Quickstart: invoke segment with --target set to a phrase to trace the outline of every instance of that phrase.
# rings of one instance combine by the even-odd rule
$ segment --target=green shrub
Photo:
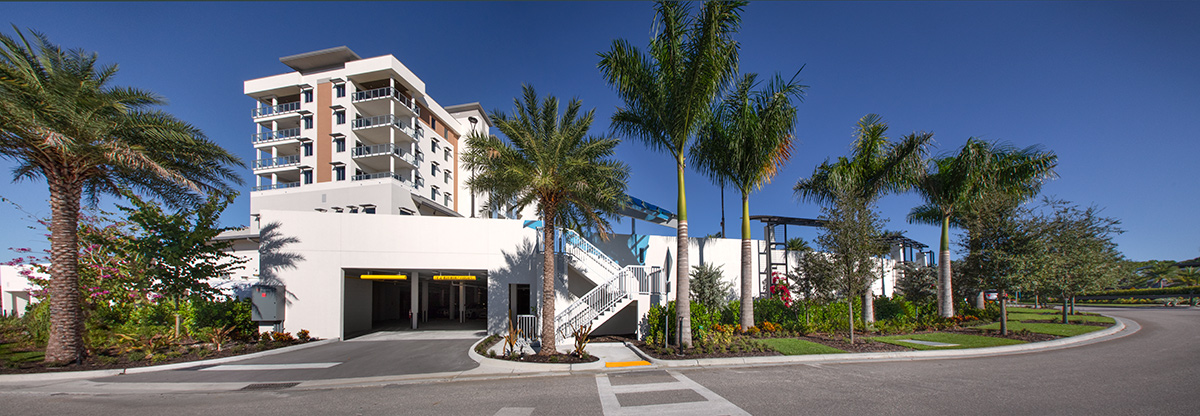
[[[190,313],[190,318],[185,322],[190,332],[205,327],[223,328],[227,327],[232,329],[230,336],[235,339],[251,339],[256,335],[257,327],[251,319],[251,306],[249,300],[231,300],[221,301],[197,301],[191,302]]]
[[[651,307],[647,317],[647,331],[645,339],[646,343],[662,345],[664,338],[664,325],[670,320],[670,331],[666,336],[673,340],[677,333],[675,302],[671,301],[664,307],[656,305]],[[691,305],[690,313],[692,334],[693,341],[704,339],[705,335],[717,325],[720,324],[722,312],[718,310],[711,310],[703,305],[693,301]]]

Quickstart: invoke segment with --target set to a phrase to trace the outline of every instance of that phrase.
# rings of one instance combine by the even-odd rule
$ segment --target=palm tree
[[[990,143],[971,137],[956,155],[944,155],[929,162],[926,171],[917,178],[915,188],[925,201],[924,205],[913,208],[907,217],[910,223],[940,224],[942,233],[939,254],[938,307],[941,317],[954,316],[949,245],[949,229],[957,214],[966,211],[986,198],[1005,196],[1018,199],[1025,199],[1037,194],[1043,182],[1053,177],[1057,158],[1052,152],[1044,151],[1038,146],[1017,149],[1007,144]]]
[[[625,40],[616,40],[608,52],[600,53],[599,69],[605,79],[625,102],[625,107],[617,109],[612,118],[612,128],[623,135],[637,139],[652,149],[670,154],[676,165],[678,186],[676,284],[677,308],[682,346],[690,348],[692,344],[689,295],[688,221],[685,190],[686,153],[691,139],[707,121],[722,89],[736,76],[738,43],[731,38],[740,25],[740,13],[745,1],[713,1],[704,3],[700,15],[692,19],[688,2],[659,1],[656,5],[658,23],[657,32],[651,40],[647,55]]]
[[[794,187],[795,194],[802,200],[828,204],[835,203],[838,197],[850,197],[858,199],[869,209],[882,195],[905,192],[910,189],[916,177],[921,173],[932,133],[913,133],[906,136],[898,143],[892,143],[885,135],[889,126],[876,114],[868,114],[861,118],[857,124],[855,139],[850,157],[839,157],[835,163],[825,161],[815,169],[811,177],[800,179]],[[872,294],[863,293],[863,317],[865,322],[873,322]]]
[[[101,193],[118,195],[123,189],[149,194],[177,206],[202,202],[204,193],[233,193],[227,182],[242,183],[232,167],[243,167],[241,160],[207,139],[199,129],[153,107],[165,101],[148,91],[110,85],[117,70],[116,65],[97,66],[97,55],[80,50],[63,50],[38,32],[31,32],[32,42],[18,29],[15,37],[0,35],[0,157],[16,161],[15,180],[43,179],[48,183],[52,215],[51,230],[50,334],[45,356],[46,362],[71,362],[81,359],[85,351],[82,337],[83,323],[79,294],[77,230],[81,198],[95,203]]]
[[[798,84],[795,79],[785,82],[778,75],[762,91],[752,91],[756,84],[757,75],[749,74],[744,76],[700,133],[691,151],[697,168],[719,184],[731,184],[741,192],[742,200],[741,245],[741,328],[744,330],[754,325],[752,286],[752,253],[748,198],[751,191],[768,183],[790,157],[793,146],[796,112],[792,99],[801,99],[807,86]]]
[[[466,182],[473,192],[490,192],[489,203],[510,202],[522,209],[534,203],[543,224],[543,242],[544,252],[541,318],[541,355],[555,353],[554,232],[557,225],[564,224],[591,227],[604,234],[610,229],[606,216],[617,211],[624,202],[628,166],[611,158],[620,140],[614,138],[585,136],[593,120],[594,109],[580,115],[581,102],[574,98],[560,117],[558,100],[552,96],[540,101],[533,87],[524,85],[522,99],[514,99],[514,112],[511,116],[495,110],[491,115],[494,125],[508,138],[507,142],[495,136],[469,135],[463,158],[465,167],[477,173]]]

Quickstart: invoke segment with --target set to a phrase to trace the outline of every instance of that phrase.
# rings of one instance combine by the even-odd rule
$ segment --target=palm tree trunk
[[[873,294],[869,287],[865,294],[863,294],[862,301],[863,304],[862,309],[862,316],[865,324],[875,323],[873,300]]]
[[[678,189],[677,262],[676,267],[677,280],[676,295],[676,309],[679,323],[680,347],[692,349],[690,317],[690,310],[689,253],[689,246],[684,175],[686,169],[682,155],[677,159]]]
[[[740,305],[741,315],[741,329],[744,331],[755,324],[754,315],[754,309],[752,291],[752,275],[751,260],[752,256],[751,245],[751,236],[749,220],[748,195],[747,191],[743,189],[742,194],[741,255],[741,301]],[[769,271],[770,266],[767,265]]]
[[[69,179],[48,175],[47,181],[49,185],[52,212],[51,227],[51,278],[49,286],[50,306],[50,331],[44,361],[48,363],[68,363],[82,360],[85,351],[82,338],[84,326],[79,294],[78,255],[78,222],[82,185]]]
[[[947,318],[954,316],[954,311],[952,291],[950,255],[949,244],[949,214],[944,214],[942,220],[942,234],[940,243],[939,262],[938,299],[938,308],[940,316]]]
[[[549,355],[556,352],[555,330],[554,326],[555,316],[555,309],[557,298],[555,288],[555,253],[554,238],[555,234],[554,211],[548,208],[544,216],[543,240],[544,254],[543,265],[541,333],[541,349],[538,355]]]

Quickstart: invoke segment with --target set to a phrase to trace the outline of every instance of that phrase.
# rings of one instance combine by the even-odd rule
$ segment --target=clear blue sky
[[[1130,259],[1185,259],[1200,256],[1200,221],[1196,221],[1200,145],[1194,125],[1200,117],[1200,4],[1189,2],[931,2],[759,2],[747,6],[739,39],[742,72],[791,74],[806,63],[801,77],[811,88],[799,111],[795,156],[773,183],[751,197],[751,214],[817,217],[818,206],[797,202],[790,188],[825,158],[847,154],[854,122],[867,113],[880,113],[890,124],[892,138],[917,130],[934,132],[939,152],[954,150],[972,136],[1024,146],[1040,144],[1060,155],[1059,178],[1045,186],[1046,195],[1105,208],[1104,214],[1121,219],[1127,232],[1116,239]],[[203,129],[212,138],[248,161],[252,158],[250,111],[255,103],[242,94],[242,81],[289,71],[277,58],[345,44],[363,57],[393,54],[427,83],[429,93],[443,105],[480,101],[486,109],[509,111],[522,83],[531,83],[543,94],[580,98],[586,107],[598,109],[594,134],[606,134],[612,110],[621,104],[596,71],[597,52],[607,49],[614,39],[625,38],[644,48],[653,20],[652,4],[640,2],[545,3],[366,3],[171,3],[4,3],[4,22],[42,31],[60,45],[98,52],[102,60],[122,66],[116,83],[148,89],[169,98],[167,110]],[[668,157],[629,140],[621,144],[617,155],[632,166],[630,193],[671,210],[676,206],[674,169]],[[687,179],[691,234],[717,233],[721,213],[717,189],[692,171]],[[890,227],[936,248],[938,228],[905,223],[904,216],[921,200],[911,194],[885,197],[879,206]],[[0,247],[46,247],[40,231],[30,230],[23,214],[6,204],[0,210]],[[13,183],[0,179],[0,193],[39,215],[49,215],[44,182]],[[248,222],[248,188],[222,218],[228,226]],[[740,210],[734,192],[727,192],[727,232],[736,236]],[[641,224],[637,231],[670,234],[670,229]],[[814,231],[795,228],[789,234],[812,239]],[[628,221],[617,228],[628,233]]]

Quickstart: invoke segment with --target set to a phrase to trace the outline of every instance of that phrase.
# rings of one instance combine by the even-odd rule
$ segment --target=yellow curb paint
[[[615,367],[620,367],[643,366],[647,366],[651,364],[648,361],[640,360],[638,361],[614,362],[606,362],[605,366],[610,368]]]

